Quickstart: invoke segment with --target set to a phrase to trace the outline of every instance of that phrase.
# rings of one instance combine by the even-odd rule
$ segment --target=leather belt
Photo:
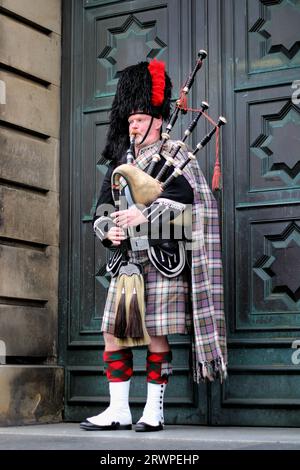
[[[147,250],[149,247],[149,239],[146,237],[131,237],[128,241],[131,246],[131,250],[134,251],[138,251]]]
[[[180,240],[152,239],[147,238],[149,237],[130,237],[132,238],[128,238],[122,242],[122,246],[128,249],[128,250],[137,251],[141,251],[149,249],[150,246],[154,246],[159,245],[163,243],[175,242]]]

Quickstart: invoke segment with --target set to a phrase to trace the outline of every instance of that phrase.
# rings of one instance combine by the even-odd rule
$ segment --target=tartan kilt
[[[159,336],[171,334],[190,334],[192,326],[192,319],[188,275],[185,269],[179,276],[172,278],[168,278],[162,275],[151,263],[147,255],[147,250],[137,252],[128,251],[130,261],[138,263],[142,266],[145,288],[145,302],[146,306],[145,319],[147,329],[149,336]],[[116,289],[117,277],[111,279],[104,310],[101,331],[113,334],[114,330],[115,308]]]

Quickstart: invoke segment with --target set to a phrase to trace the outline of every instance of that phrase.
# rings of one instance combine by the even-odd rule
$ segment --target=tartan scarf
[[[191,250],[191,291],[190,289],[193,323],[192,346],[192,362],[193,378],[196,383],[206,379],[212,381],[218,377],[222,383],[227,374],[227,361],[226,328],[224,312],[223,289],[223,276],[219,227],[219,220],[217,203],[196,160],[193,160],[184,168],[183,173],[193,190],[194,198],[192,209],[192,241],[187,248]],[[153,154],[157,152],[159,145],[159,141],[141,150],[134,163],[138,167],[143,170],[150,164]],[[168,141],[166,145],[167,149],[162,152],[163,157],[171,153],[175,141]],[[127,183],[124,178],[120,178],[120,187],[125,187]]]

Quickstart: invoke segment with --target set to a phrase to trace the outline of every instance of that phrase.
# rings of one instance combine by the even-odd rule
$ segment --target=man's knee
[[[153,352],[157,352],[168,351],[169,349],[169,345],[168,341],[167,336],[150,336],[151,342],[148,347],[149,351]]]
[[[104,332],[103,334],[105,346],[105,350],[110,351],[114,351],[124,349],[126,349],[119,345],[118,346],[116,339],[112,334]]]

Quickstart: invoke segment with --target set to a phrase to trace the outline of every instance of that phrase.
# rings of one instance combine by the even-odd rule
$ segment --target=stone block
[[[0,340],[5,342],[6,350],[6,356],[13,357],[28,357],[55,358],[57,355],[57,325],[56,312],[53,311],[53,306],[49,302],[43,307],[10,305],[0,304]]]
[[[46,136],[58,138],[59,134],[60,118],[60,90],[57,86],[53,85],[46,87],[37,84],[29,80],[20,77],[5,71],[0,71],[0,80],[4,81],[6,85],[6,105],[0,106],[0,120],[17,125],[30,130],[38,132]]]
[[[18,366],[2,365],[0,368],[0,426],[58,422],[62,420],[63,400],[63,368],[56,366]]]
[[[46,193],[45,195],[24,190],[4,186],[0,186],[0,236],[12,239],[57,246],[59,242],[59,212],[58,193],[50,192]]]
[[[0,128],[0,141],[1,155],[0,178],[6,180],[20,183],[37,188],[54,191],[58,192],[59,176],[59,140],[51,138],[44,140],[10,129]]]
[[[59,34],[61,33],[61,0],[0,0],[0,6],[30,21]]]
[[[16,304],[18,299],[31,300],[41,302],[50,301],[55,312],[57,308],[58,282],[58,248],[49,246],[44,250],[33,249],[29,247],[13,246],[1,244],[0,247],[0,297],[7,297],[15,300]]]
[[[60,82],[61,41],[61,37],[55,34],[49,36],[28,26],[16,21],[15,20],[0,14],[0,61],[4,64],[56,85],[59,86]]]

